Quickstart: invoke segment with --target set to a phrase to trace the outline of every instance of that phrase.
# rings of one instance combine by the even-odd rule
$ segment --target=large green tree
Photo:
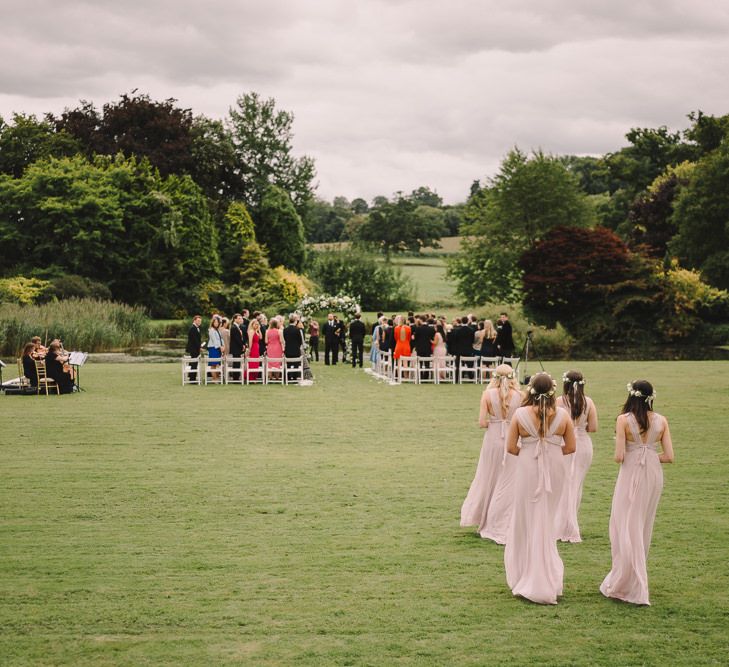
[[[517,263],[520,256],[537,242],[551,229],[558,226],[587,227],[595,223],[594,210],[586,196],[580,189],[576,177],[570,173],[559,159],[537,151],[530,156],[514,148],[502,162],[499,172],[486,186],[475,190],[465,207],[462,233],[469,237],[463,241],[461,252],[449,262],[449,275],[456,280],[458,293],[469,304],[514,299],[520,284],[521,273]]]
[[[725,289],[729,288],[729,140],[725,139],[717,148],[698,161],[686,186],[682,188],[675,200],[672,221],[678,232],[669,245],[672,252],[676,254],[684,266],[699,269],[706,281],[715,286]]]
[[[238,172],[242,181],[245,201],[255,218],[270,185],[274,185],[284,190],[293,202],[299,214],[303,214],[306,206],[313,195],[315,171],[313,159],[307,156],[297,157],[293,154],[293,135],[292,130],[294,115],[290,112],[276,109],[274,98],[263,99],[256,93],[248,93],[238,97],[235,106],[230,109],[227,123],[234,145]]]
[[[419,206],[411,198],[399,197],[392,202],[387,201],[370,211],[366,219],[357,228],[357,240],[382,251],[387,258],[393,253],[408,251],[418,252],[425,247],[438,247],[439,241],[445,230],[442,211],[429,206]]]
[[[280,187],[273,185],[268,187],[260,203],[256,223],[256,239],[266,247],[271,265],[275,267],[280,265],[299,272],[304,265],[306,249],[303,223],[294,206],[287,192]]]

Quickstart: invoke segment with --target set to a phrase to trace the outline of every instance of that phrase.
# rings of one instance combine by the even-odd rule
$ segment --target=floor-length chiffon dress
[[[495,492],[502,476],[511,462],[506,452],[506,435],[511,419],[522,401],[519,392],[511,392],[505,415],[498,388],[486,389],[490,404],[490,410],[488,418],[488,427],[485,433],[475,475],[461,509],[461,518],[460,523],[462,527],[476,525],[481,537],[494,539],[487,531],[487,525],[499,526],[507,522],[510,511],[510,502],[504,502],[504,491],[499,497],[500,501],[498,507],[493,507],[493,502],[496,498]]]
[[[508,530],[504,556],[507,583],[513,594],[541,604],[556,604],[558,596],[562,595],[564,567],[558,552],[554,523],[564,480],[563,437],[555,433],[569,416],[565,410],[558,408],[544,436],[540,437],[533,420],[534,410],[529,406],[518,408],[514,416],[529,436],[521,436],[519,444],[520,450],[515,471],[512,515]]]
[[[665,423],[664,419],[653,411],[649,417],[649,427],[643,439],[636,419],[630,412],[627,419],[632,438],[626,440],[626,452],[617,479],[613,497],[609,527],[612,561],[612,567],[599,588],[603,595],[636,604],[650,605],[647,574],[647,560],[656,512],[663,486],[663,471],[658,452],[660,440]]]

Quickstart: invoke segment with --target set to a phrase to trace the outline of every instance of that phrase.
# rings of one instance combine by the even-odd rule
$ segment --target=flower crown
[[[565,372],[562,376],[562,380],[563,384],[572,383],[570,384],[577,385],[585,385],[585,381],[584,378],[579,380],[571,380],[568,376],[567,372]]]
[[[556,391],[557,386],[556,382],[552,378],[552,387],[549,391],[545,392],[538,393],[534,387],[530,385],[529,391],[530,395],[531,395],[540,400],[544,398],[548,398],[554,396]]]
[[[640,390],[634,389],[634,382],[629,382],[627,385],[627,389],[630,396],[640,398],[644,398],[646,403],[654,401],[656,397],[655,389],[651,395],[643,394]]]
[[[498,378],[504,378],[510,380],[511,380],[515,379],[516,375],[514,370],[513,369],[507,374],[501,374],[497,372],[495,373],[495,377]]]

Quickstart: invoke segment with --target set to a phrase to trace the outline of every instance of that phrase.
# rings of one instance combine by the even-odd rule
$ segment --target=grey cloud
[[[729,4],[712,2],[567,0],[502,2],[466,0],[376,0],[345,2],[334,0],[282,0],[203,3],[187,0],[54,2],[37,0],[5,15],[0,50],[0,114],[7,117],[12,110],[57,111],[83,97],[100,105],[135,87],[158,98],[175,97],[195,112],[222,118],[240,93],[254,89],[295,113],[296,149],[316,157],[321,195],[371,196],[428,184],[451,201],[464,199],[472,180],[492,173],[512,145],[561,153],[601,153],[618,148],[631,125],[685,127],[685,112],[699,107],[710,113],[729,113],[729,98],[723,77],[729,69]]]

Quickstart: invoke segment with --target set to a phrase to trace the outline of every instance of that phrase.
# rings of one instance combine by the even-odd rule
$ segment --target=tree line
[[[546,324],[560,322],[579,340],[610,341],[632,344],[725,342],[729,337],[729,164],[729,115],[717,117],[698,112],[689,114],[690,126],[681,132],[670,132],[666,127],[633,129],[626,134],[629,146],[601,157],[549,156],[538,150],[529,155],[515,148],[505,157],[496,176],[475,185],[465,206],[461,229],[466,236],[461,253],[450,260],[449,271],[462,298],[471,304],[492,301],[521,301],[534,320]]]

